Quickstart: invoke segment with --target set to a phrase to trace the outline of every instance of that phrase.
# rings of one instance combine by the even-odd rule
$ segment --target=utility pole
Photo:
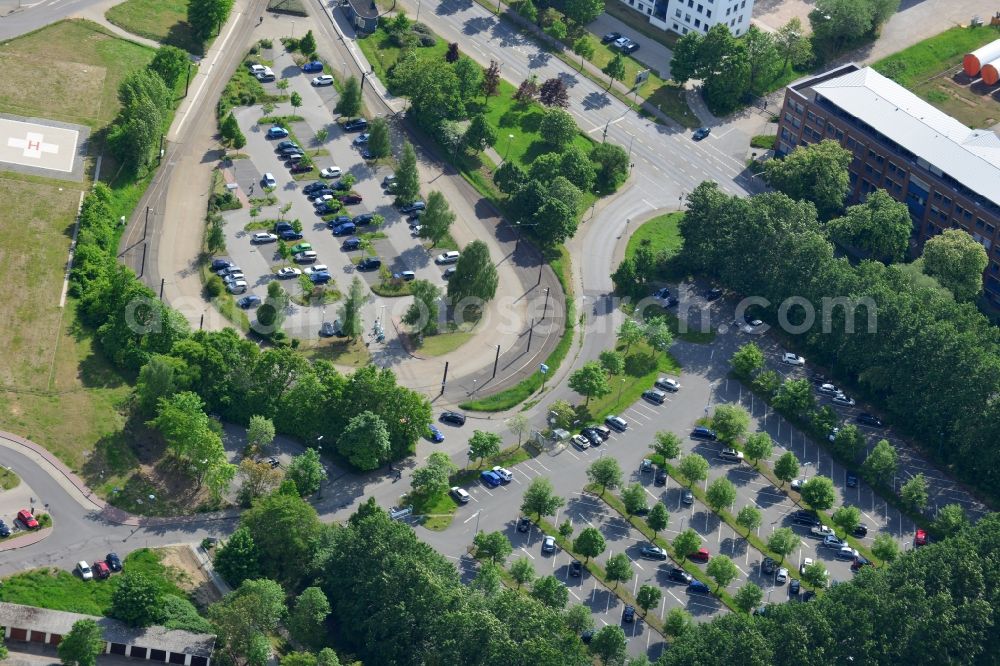
[[[495,361],[493,371],[492,378],[495,378],[497,373],[499,357],[500,353],[500,344],[497,345]]]
[[[531,322],[531,326],[529,329],[529,333],[526,352],[530,351],[531,344],[535,322],[534,317]]]
[[[445,364],[443,377],[441,386],[441,390],[439,395],[443,395],[445,389],[448,372],[449,362],[446,361]]]

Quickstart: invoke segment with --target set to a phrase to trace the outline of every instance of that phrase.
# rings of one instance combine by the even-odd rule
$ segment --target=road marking
[[[533,560],[535,558],[527,549],[522,546],[520,549],[530,558]]]
[[[480,515],[481,511],[477,511],[477,512],[473,514],[463,521],[463,524],[470,522],[473,519]]]

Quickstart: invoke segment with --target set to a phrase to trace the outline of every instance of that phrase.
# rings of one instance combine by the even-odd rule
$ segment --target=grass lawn
[[[20,479],[16,474],[11,471],[9,471],[5,468],[0,468],[0,489],[9,490],[17,487],[20,483]]]
[[[416,348],[420,355],[429,357],[438,356],[451,352],[465,344],[474,334],[470,331],[453,331],[455,332],[442,333],[431,336],[424,336],[422,343]]]
[[[1000,114],[990,90],[978,84],[971,84],[963,72],[953,78],[952,74],[939,76],[960,67],[964,55],[1000,37],[1000,31],[989,26],[972,28],[954,27],[883,59],[873,65],[877,70],[893,79],[933,105],[971,127],[988,127],[1000,121]]]
[[[446,491],[441,493],[429,496],[415,495],[406,497],[400,505],[412,504],[413,513],[424,518],[422,523],[423,527],[433,531],[443,531],[449,526],[453,519],[458,505]]]
[[[602,421],[608,414],[619,413],[639,399],[643,391],[650,389],[657,378],[664,374],[679,375],[681,371],[680,364],[668,353],[656,352],[644,342],[633,345],[626,356],[625,371],[624,375],[610,376],[609,381],[612,391],[604,397],[592,399],[586,409],[591,421]],[[625,352],[625,344],[618,344],[615,349],[621,352]]]
[[[316,340],[303,340],[298,349],[310,360],[323,359],[342,366],[349,366],[356,369],[367,365],[370,360],[370,355],[364,345],[363,341],[359,340],[352,342],[346,338],[338,338],[334,337]]]
[[[686,128],[693,129],[701,126],[701,122],[687,104],[684,89],[680,86],[673,83],[665,83],[653,91],[646,100],[676,122]]]
[[[115,37],[96,24],[83,20],[66,20],[4,43],[0,48],[0,64],[6,72],[0,83],[0,111],[27,116],[36,116],[76,123],[98,128],[112,120],[119,110],[117,91],[119,83],[129,74],[146,66],[154,54],[152,49]]]
[[[386,84],[388,83],[388,71],[395,64],[402,54],[402,50],[392,44],[389,36],[381,26],[375,32],[369,35],[359,35],[357,42],[378,77]],[[443,62],[448,46],[444,40],[438,39],[434,47],[422,47],[417,51],[426,57],[436,58]]]
[[[683,239],[680,235],[678,225],[684,213],[676,212],[662,215],[651,219],[639,226],[629,239],[626,251],[626,257],[632,257],[640,246],[646,246],[656,255],[663,253],[669,257],[675,254],[680,248],[683,243]]]
[[[197,55],[203,54],[205,45],[196,37],[187,21],[188,0],[128,0],[107,10],[105,16],[110,22],[134,34],[169,45],[175,46]]]
[[[110,605],[112,596],[122,577],[117,574],[105,580],[84,581],[72,572],[54,568],[43,568],[16,574],[5,579],[0,587],[0,601],[22,604],[57,610],[103,616]],[[183,598],[189,597],[178,585],[179,573],[161,564],[159,555],[155,550],[141,549],[129,554],[124,561],[124,569],[141,571],[165,593],[174,594]]]

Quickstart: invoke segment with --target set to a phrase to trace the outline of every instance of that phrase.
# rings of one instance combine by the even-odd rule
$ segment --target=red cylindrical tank
[[[983,83],[990,86],[996,85],[1000,80],[1000,59],[997,59],[984,65],[981,70],[980,73]]]
[[[985,64],[1000,59],[1000,38],[964,56],[963,61],[963,68],[964,72],[967,76],[974,77],[978,75]]]

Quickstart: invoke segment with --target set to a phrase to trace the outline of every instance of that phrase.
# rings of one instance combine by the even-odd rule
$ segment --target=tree
[[[441,296],[441,289],[434,284],[426,280],[415,280],[410,285],[413,301],[402,317],[403,323],[412,326],[417,333],[423,335],[432,335],[438,332],[439,304]]]
[[[654,436],[654,441],[652,447],[655,454],[662,456],[665,462],[677,458],[680,454],[681,448],[681,440],[675,433],[668,431],[658,431]]]
[[[516,581],[518,588],[534,579],[535,573],[534,569],[527,557],[522,557],[517,560],[511,565],[510,570],[511,577]]]
[[[703,37],[697,33],[692,31],[678,39],[674,47],[670,70],[671,76],[680,86],[693,78],[697,78],[701,67],[701,57],[699,53]]]
[[[388,123],[385,118],[377,117],[370,123],[369,130],[369,138],[366,147],[374,159],[378,159],[386,157],[391,154],[391,144]]]
[[[797,457],[790,451],[786,451],[776,462],[774,468],[775,476],[782,481],[782,486],[787,483],[795,479],[799,472],[799,465]]]
[[[688,632],[694,625],[691,615],[684,608],[675,606],[668,610],[664,622],[664,629],[667,634],[676,638]]]
[[[822,588],[826,586],[827,578],[827,571],[822,562],[814,561],[803,569],[800,574],[803,581],[815,587]]]
[[[844,216],[830,221],[827,226],[831,237],[842,245],[856,248],[873,259],[886,263],[898,262],[904,259],[913,227],[906,204],[895,200],[885,191],[880,189],[871,193],[863,204],[848,207]]]
[[[946,538],[956,535],[970,525],[964,509],[960,504],[953,503],[944,506],[939,509],[932,524],[932,530],[938,538]]]
[[[523,435],[530,429],[530,423],[525,415],[521,414],[515,414],[506,419],[505,424],[510,433],[516,435],[518,439],[518,448],[520,448]]]
[[[746,52],[749,74],[747,83],[750,91],[756,91],[762,88],[758,84],[771,81],[774,76],[778,60],[780,56],[774,35],[768,32],[761,31],[756,25],[751,25],[742,40]]]
[[[653,317],[648,319],[643,329],[643,335],[648,345],[653,349],[662,353],[666,353],[673,341],[673,336],[664,317]]]
[[[217,552],[213,563],[216,570],[231,586],[238,587],[244,580],[260,577],[259,554],[256,545],[247,527],[238,527],[230,537]]]
[[[626,638],[623,629],[617,625],[606,625],[594,634],[588,647],[591,652],[599,657],[605,665],[620,664],[624,662],[627,652]]]
[[[361,310],[366,299],[366,289],[359,277],[355,276],[352,281],[349,291],[339,311],[342,333],[353,341],[362,335],[364,330],[361,315]]]
[[[593,527],[587,527],[582,530],[573,541],[573,550],[577,553],[584,556],[588,562],[592,558],[599,556],[606,548],[606,540],[599,530]]]
[[[925,242],[922,255],[923,269],[926,274],[937,279],[941,284],[952,292],[957,301],[970,301],[976,298],[982,290],[982,274],[990,261],[983,246],[962,229],[949,229]]]
[[[257,462],[252,458],[247,457],[240,462],[238,474],[242,480],[238,494],[240,504],[245,507],[249,506],[258,498],[268,494],[278,487],[283,477],[281,470],[273,468],[266,462]]]
[[[682,458],[678,466],[678,469],[688,482],[689,486],[706,479],[709,467],[707,460],[697,453],[691,453]]]
[[[778,528],[773,531],[767,542],[767,549],[781,556],[781,562],[799,545],[800,541],[798,535],[789,528]]]
[[[498,434],[480,430],[474,430],[472,437],[469,440],[469,457],[476,459],[481,463],[484,458],[492,457],[496,456],[500,453],[502,440]]]
[[[536,477],[530,484],[523,497],[521,507],[522,514],[535,515],[539,521],[543,516],[553,515],[557,509],[563,505],[564,500],[554,494],[551,481],[543,477]]]
[[[314,449],[308,447],[303,453],[293,458],[286,473],[286,478],[292,480],[301,496],[305,497],[311,495],[319,490],[323,481],[327,476],[318,452]]]
[[[589,400],[594,397],[602,397],[611,393],[607,372],[598,362],[590,362],[584,364],[581,368],[570,375],[568,383],[569,387],[586,398],[585,404],[589,404]]]
[[[848,168],[853,158],[852,153],[833,140],[825,140],[818,143],[799,147],[781,160],[770,160],[765,163],[765,175],[769,184],[796,200],[802,199],[813,202],[821,219],[829,219],[840,211],[850,186]]]
[[[872,552],[874,556],[886,563],[890,563],[897,559],[899,555],[899,544],[891,535],[882,533],[875,536],[872,545]]]
[[[750,417],[746,409],[738,405],[723,404],[716,407],[712,420],[712,425],[721,441],[731,444],[736,442],[743,437],[749,425]]]
[[[538,579],[533,583],[531,595],[545,605],[551,608],[558,609],[563,609],[568,601],[569,593],[567,587],[553,575],[547,575]]]
[[[499,190],[505,194],[513,196],[520,192],[529,183],[529,178],[526,172],[517,164],[511,161],[505,161],[494,173],[493,179]]]
[[[815,409],[815,399],[809,382],[805,379],[786,379],[774,394],[773,402],[774,408],[796,417],[803,417]]]
[[[567,628],[570,632],[579,635],[594,628],[594,622],[593,613],[589,607],[583,604],[576,604],[566,610],[563,617]]]
[[[564,15],[581,27],[590,23],[603,13],[605,9],[605,4],[604,0],[566,0],[563,6]]]
[[[560,78],[555,77],[544,81],[539,90],[538,99],[544,106],[565,108],[569,106],[569,102],[568,91],[566,85]]]
[[[607,457],[600,457],[587,468],[587,476],[591,483],[600,484],[602,496],[608,487],[615,487],[620,485],[622,480],[622,471],[616,458],[609,456]]]
[[[488,597],[494,596],[502,589],[502,582],[501,567],[495,564],[485,562],[480,565],[479,569],[470,584],[470,588],[479,592]]]
[[[165,45],[158,48],[148,68],[160,76],[169,90],[173,90],[181,75],[185,73],[189,65],[188,53],[174,46]]]
[[[273,442],[275,435],[275,428],[273,422],[269,418],[258,415],[253,415],[250,419],[247,431],[247,443],[251,450],[256,451],[261,451],[267,448]]]
[[[815,40],[829,43],[837,50],[848,44],[855,43],[863,37],[875,35],[883,22],[887,20],[898,8],[899,0],[818,0],[809,17]]]
[[[866,443],[864,435],[860,431],[854,424],[846,424],[840,428],[836,434],[832,443],[832,447],[838,454],[847,459],[853,461],[856,457],[858,453],[864,449]]]
[[[643,611],[644,615],[647,614],[649,609],[657,606],[660,602],[662,594],[660,588],[650,585],[641,585],[636,596],[636,602]]]
[[[425,465],[414,470],[411,479],[411,485],[415,493],[430,497],[447,491],[450,485],[449,478],[458,469],[445,452],[434,452],[429,456]]]
[[[549,409],[553,424],[558,427],[563,428],[569,428],[573,425],[573,421],[576,420],[576,412],[573,406],[568,402],[564,400],[557,400],[551,404]]]
[[[233,5],[233,0],[189,0],[187,11],[187,21],[190,25],[196,37],[202,41],[207,40],[222,24],[228,17]]]
[[[114,589],[111,602],[110,615],[132,627],[143,627],[155,624],[161,620],[162,596],[159,586],[138,570],[131,569],[125,572],[118,580],[118,586]]]
[[[733,596],[733,600],[736,606],[745,613],[748,613],[759,606],[763,598],[763,593],[760,587],[751,581],[747,581]]]
[[[888,484],[896,474],[898,469],[898,458],[896,450],[886,439],[881,439],[868,455],[862,466],[862,470],[876,483]]]
[[[228,594],[220,601],[209,607],[208,615],[215,627],[219,640],[217,648],[223,651],[233,663],[265,663],[270,649],[266,636],[275,631],[279,621],[286,613],[284,592],[279,584],[271,579],[245,580],[238,589]]]
[[[498,277],[496,269],[489,254],[488,248],[482,240],[474,240],[465,247],[455,265],[455,273],[448,282],[448,297],[454,307],[461,307],[462,301],[466,299],[471,299],[475,307],[480,308],[495,296],[498,283]]]
[[[571,520],[568,518],[559,525],[558,531],[560,536],[564,539],[569,540],[572,536],[574,529]]]
[[[675,537],[672,544],[675,552],[679,559],[683,559],[696,552],[701,548],[701,539],[697,532],[690,528],[687,528]]]
[[[735,487],[731,481],[725,477],[719,477],[710,483],[706,491],[706,500],[710,507],[717,512],[729,507],[735,502],[736,496],[736,491]]]
[[[300,52],[308,57],[313,56],[316,52],[317,47],[315,38],[311,30],[308,30],[304,37],[299,42],[298,47]]]
[[[850,535],[857,527],[861,521],[861,512],[859,508],[855,506],[841,506],[834,511],[831,517],[833,523],[845,534]]]
[[[928,504],[928,493],[926,480],[922,472],[907,480],[900,489],[900,496],[904,503],[914,509],[922,510]]]
[[[769,435],[765,432],[751,433],[746,439],[743,449],[755,464],[762,459],[768,459],[772,455],[773,443]]]
[[[226,464],[225,452],[220,437],[211,426],[209,418],[203,410],[204,405],[200,397],[193,392],[185,391],[160,399],[157,411],[157,417],[146,424],[159,430],[167,445],[167,449],[173,456],[186,462],[189,468],[194,469],[201,479],[213,468]]]
[[[596,186],[603,192],[613,192],[627,179],[630,172],[630,161],[628,153],[620,146],[605,142],[594,145],[590,155],[590,160],[599,166],[596,173]]]
[[[136,392],[141,409],[147,413],[153,413],[160,399],[169,397],[176,392],[184,364],[173,357],[158,354],[152,356],[146,364],[140,370],[136,386]]]
[[[297,92],[293,91],[290,96],[290,103],[293,108],[296,109],[302,105],[303,101],[301,95]],[[374,122],[378,122],[374,120],[373,124],[374,126]],[[242,146],[237,146],[238,148]]]
[[[498,531],[489,533],[483,532],[477,533],[474,538],[473,543],[476,549],[477,557],[484,558],[489,558],[490,562],[494,564],[503,564],[506,559],[512,552],[512,547],[509,540],[505,534]]]
[[[499,63],[491,59],[489,66],[484,69],[481,87],[484,98],[497,95],[501,79]]]
[[[572,48],[574,53],[580,56],[580,70],[582,71],[584,61],[592,58],[595,53],[595,49],[586,35],[581,37],[574,41]]]
[[[624,59],[620,52],[616,52],[612,59],[602,68],[602,72],[609,77],[608,91],[614,82],[623,80],[625,75],[626,69]]]
[[[339,659],[334,651],[330,648],[324,648],[318,653],[316,666],[341,666]]]
[[[90,619],[85,619],[74,622],[70,632],[63,637],[57,648],[57,653],[63,665],[70,666],[95,666],[97,662],[97,656],[103,653],[106,645],[103,635],[103,631],[95,621]]]
[[[811,48],[799,18],[795,16],[779,29],[775,37],[775,44],[782,59],[780,71],[784,71],[790,62],[797,67],[805,65],[812,57]]]
[[[546,110],[539,127],[539,132],[546,142],[553,146],[557,151],[561,151],[572,142],[577,135],[579,130],[572,116],[562,108],[556,107]]]
[[[459,58],[460,54],[459,50],[459,46],[457,42],[452,42],[454,43],[449,43],[447,51],[445,57],[446,62],[451,63],[455,63]]]
[[[447,236],[456,217],[443,194],[439,191],[432,191],[428,197],[425,210],[420,219],[420,236],[431,240],[433,247]]]
[[[533,101],[539,95],[539,87],[537,83],[537,77],[533,75],[522,81],[514,94],[513,98],[521,104],[528,104]]]
[[[737,376],[743,379],[750,379],[764,368],[764,358],[763,353],[758,345],[754,342],[748,342],[740,347],[732,356],[730,362],[734,372]]]
[[[294,606],[285,624],[295,640],[313,649],[318,649],[324,644],[326,635],[326,620],[331,610],[328,599],[321,589],[317,587],[308,587],[296,598]]]
[[[343,90],[337,103],[334,108],[335,112],[340,115],[349,118],[359,115],[361,108],[362,96],[359,82],[356,76],[350,76],[345,82]]]
[[[739,576],[739,570],[729,557],[722,554],[718,554],[711,558],[706,568],[706,572],[717,584],[717,590],[727,586],[731,582]]]
[[[654,532],[654,540],[659,532],[667,528],[669,521],[669,515],[665,507],[661,502],[656,502],[646,517],[646,522],[648,526]]]
[[[577,212],[570,205],[563,201],[551,198],[546,198],[542,206],[535,211],[533,217],[536,237],[548,247],[555,247],[574,235],[577,228]]]
[[[836,501],[836,494],[832,481],[827,477],[819,475],[810,478],[802,484],[800,491],[803,500],[811,506],[814,510],[823,511],[830,509]]]
[[[475,99],[483,90],[484,76],[484,70],[477,63],[467,56],[461,56],[452,67],[458,82],[459,95],[463,101],[469,102]]]
[[[617,335],[617,340],[619,344],[626,344],[625,354],[628,355],[631,345],[637,343],[643,339],[643,330],[641,325],[633,319],[628,318],[623,321],[618,330]]]
[[[486,119],[482,114],[476,114],[472,119],[463,137],[463,145],[475,152],[479,152],[487,148],[495,146],[498,137],[497,130]]]
[[[370,411],[366,410],[350,418],[347,426],[341,433],[337,440],[336,449],[343,456],[354,466],[360,470],[367,471],[373,470],[384,464],[390,454],[389,434],[384,420],[378,415]]]
[[[629,559],[627,555],[623,553],[618,553],[609,557],[605,565],[607,581],[615,583],[615,587],[617,588],[618,583],[629,580],[633,575],[633,570]]]
[[[648,505],[646,499],[646,492],[643,486],[639,482],[625,488],[621,492],[621,498],[626,510],[629,515],[634,515],[646,509]]]

